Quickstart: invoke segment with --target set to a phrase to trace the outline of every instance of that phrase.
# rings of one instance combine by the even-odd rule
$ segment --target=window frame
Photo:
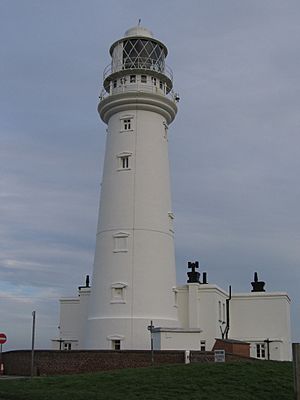
[[[116,282],[112,284],[111,285],[111,298],[110,303],[113,304],[125,304],[126,302],[126,289],[128,285],[126,283],[122,282]],[[117,294],[119,290],[121,290],[121,295]]]
[[[126,171],[131,170],[131,161],[132,153],[128,152],[122,152],[117,155],[117,164],[118,162],[117,169],[119,171]]]
[[[132,115],[122,115],[120,118],[120,132],[132,132],[134,129],[134,116]]]

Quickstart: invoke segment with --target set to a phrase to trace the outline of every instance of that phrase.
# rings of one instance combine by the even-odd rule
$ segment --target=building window
[[[141,75],[141,82],[143,83],[147,83],[147,76],[145,75]]]
[[[124,116],[120,117],[121,123],[120,127],[120,131],[123,132],[132,131],[134,126],[133,127],[134,116],[132,115],[122,115]]]
[[[133,129],[131,127],[131,119],[124,119],[123,122],[123,130],[129,130]]]
[[[121,340],[112,340],[112,349],[115,350],[120,350],[121,348]]]
[[[218,309],[219,313],[219,322],[222,322],[222,309],[221,300],[220,302],[219,300],[218,305],[219,311]]]
[[[136,75],[130,75],[130,83],[135,83],[136,81]]]
[[[226,312],[225,307],[225,303],[222,304],[223,308],[223,322],[225,322]]]
[[[111,299],[110,303],[114,304],[119,303],[117,304],[122,304],[126,303],[125,298],[125,290],[128,284],[120,282],[116,282],[111,285]]]
[[[121,232],[114,235],[113,234],[114,242],[114,252],[127,252],[128,250],[128,240],[129,234],[127,233]]]
[[[116,88],[117,86],[117,80],[114,80],[113,83],[113,88]]]
[[[200,351],[206,351],[206,341],[205,340],[201,340],[200,343]]]
[[[257,343],[256,346],[256,357],[261,359],[265,359],[266,358],[265,355],[265,344],[261,343]]]
[[[160,89],[163,89],[163,82],[161,81],[160,80],[159,85]]]
[[[64,350],[69,350],[67,351],[71,350],[72,345],[70,344],[72,343],[64,343]]]
[[[155,77],[151,77],[152,82],[155,86],[156,84],[156,78]]]
[[[131,169],[131,155],[133,154],[126,152],[124,152],[117,155],[118,163],[118,169],[119,171],[123,170],[127,170]]]
[[[121,158],[121,168],[124,169],[128,169],[129,167],[129,156],[124,156],[122,157]]]

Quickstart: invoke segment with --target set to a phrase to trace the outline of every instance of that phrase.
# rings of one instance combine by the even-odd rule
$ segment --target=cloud
[[[105,146],[105,125],[100,121],[96,110],[103,69],[109,62],[108,46],[119,38],[128,27],[136,24],[139,17],[169,48],[168,62],[174,71],[174,84],[181,97],[178,114],[170,129],[169,140],[174,213],[176,217],[176,246],[178,282],[185,282],[187,260],[199,259],[203,270],[207,270],[209,281],[224,287],[231,283],[235,291],[249,291],[253,273],[256,269],[270,290],[288,290],[293,300],[293,318],[295,322],[300,305],[298,300],[299,262],[299,174],[300,170],[299,145],[299,14],[299,2],[265,1],[173,1],[172,5],[155,0],[152,6],[161,12],[149,13],[149,6],[145,1],[129,0],[125,2],[114,0],[109,4],[90,0],[88,6],[82,0],[42,3],[29,0],[25,3],[6,2],[1,8],[0,34],[5,39],[1,48],[0,144],[0,275],[4,306],[1,311],[2,326],[10,335],[9,348],[30,347],[31,311],[37,309],[39,346],[46,347],[57,333],[58,315],[58,298],[62,295],[75,295],[77,287],[92,269],[102,166]],[[296,321],[293,327],[294,337],[300,337],[300,325]]]

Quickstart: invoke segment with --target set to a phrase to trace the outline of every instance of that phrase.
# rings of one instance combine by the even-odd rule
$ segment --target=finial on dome
[[[141,24],[141,18],[139,18],[138,22],[138,26],[142,25]]]

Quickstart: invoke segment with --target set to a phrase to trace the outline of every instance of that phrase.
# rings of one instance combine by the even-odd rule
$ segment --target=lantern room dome
[[[140,25],[138,25],[131,28],[130,28],[125,32],[124,37],[131,37],[135,36],[142,37],[146,37],[153,38],[153,33],[148,29]]]

